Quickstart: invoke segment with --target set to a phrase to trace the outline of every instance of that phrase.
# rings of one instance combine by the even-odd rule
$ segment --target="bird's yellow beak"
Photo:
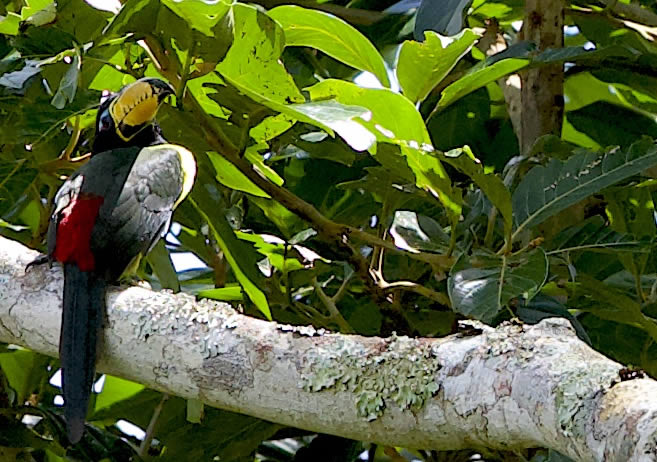
[[[115,124],[117,135],[125,141],[129,140],[144,127],[152,122],[162,101],[170,94],[174,94],[174,89],[167,83],[157,78],[144,78],[124,87],[110,105],[109,112]]]

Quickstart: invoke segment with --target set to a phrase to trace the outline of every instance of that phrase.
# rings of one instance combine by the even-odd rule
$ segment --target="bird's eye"
[[[108,130],[111,126],[112,125],[112,121],[111,117],[109,113],[109,109],[105,109],[101,114],[99,118],[98,127],[98,131],[104,131]]]

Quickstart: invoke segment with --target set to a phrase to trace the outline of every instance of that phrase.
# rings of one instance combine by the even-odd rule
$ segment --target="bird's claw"
[[[25,268],[25,272],[27,272],[31,267],[36,266],[40,266],[44,264],[48,264],[50,269],[52,266],[52,259],[47,255],[40,255],[27,264]]]

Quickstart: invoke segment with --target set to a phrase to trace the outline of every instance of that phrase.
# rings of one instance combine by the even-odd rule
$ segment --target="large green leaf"
[[[576,294],[586,298],[577,303],[578,308],[587,311],[603,319],[625,324],[642,329],[655,341],[657,341],[657,321],[643,313],[641,304],[633,297],[623,291],[617,290],[593,278],[581,274],[577,279]]]
[[[526,229],[541,223],[550,217],[588,196],[657,164],[657,148],[652,140],[644,139],[635,143],[628,149],[624,151],[617,149],[601,154],[594,152],[583,152],[573,156],[565,162],[553,159],[545,166],[534,167],[522,180],[513,195],[513,204],[516,228],[514,238]]]
[[[208,36],[215,36],[212,30],[218,23],[230,10],[232,1],[226,0],[200,0],[186,1],[162,0],[162,2],[189,24],[191,28],[195,29]]]
[[[401,95],[386,89],[370,89],[360,87],[352,83],[333,79],[327,79],[311,87],[306,88],[312,100],[334,99],[343,104],[350,105],[359,105],[368,109],[371,113],[366,120],[361,119],[357,120],[374,135],[378,141],[398,145],[409,166],[415,174],[417,186],[428,191],[440,200],[453,217],[460,215],[461,198],[453,189],[444,168],[433,151],[430,138],[422,117],[410,100]]]
[[[442,43],[443,37],[432,31],[425,31],[425,42],[421,43],[408,40],[403,43],[399,55],[396,73],[399,83],[405,96],[414,102],[423,101],[437,84],[442,81],[458,62],[472,47],[478,36],[471,29],[466,29],[451,39],[451,42],[444,49]]]
[[[160,286],[163,288],[169,289],[175,292],[180,292],[180,283],[170,255],[166,248],[164,240],[159,240],[148,254],[146,258],[159,282]]]
[[[641,241],[630,234],[617,232],[607,225],[601,216],[596,216],[568,227],[547,243],[546,248],[548,255],[570,252],[586,251],[605,252],[636,252],[647,253],[655,244],[650,241]]]
[[[280,23],[285,31],[285,46],[306,46],[315,48],[340,61],[357,69],[372,72],[385,87],[389,87],[390,83],[384,61],[380,54],[371,42],[355,28],[346,22],[328,13],[316,10],[306,9],[299,6],[285,5],[269,10],[268,15]]]
[[[368,116],[370,112],[364,107],[342,104],[334,100],[326,100],[292,105],[282,109],[287,114],[300,120],[310,122],[330,132],[335,131],[348,144],[356,151],[363,151],[371,148],[376,141],[376,135],[361,124]]]
[[[490,323],[512,299],[518,297],[530,299],[540,290],[546,279],[548,272],[548,261],[544,252],[540,247],[531,251],[511,256],[498,256],[487,253],[477,253],[471,256],[463,255],[453,267],[448,282],[448,293],[455,311],[464,315]]]
[[[232,164],[222,156],[214,152],[208,152],[208,156],[210,160],[215,168],[217,180],[223,185],[232,189],[245,192],[254,195],[258,197],[269,198],[270,196],[257,186]]]
[[[474,68],[472,71],[444,89],[438,104],[438,108],[444,108],[467,94],[484,86],[506,75],[511,74],[529,65],[529,59],[508,58],[497,61],[492,64]]]
[[[216,68],[226,80],[256,101],[269,100],[284,104],[303,102],[303,97],[282,64],[279,59],[284,47],[284,31],[276,22],[254,7],[236,3],[233,7],[234,27],[234,41],[223,61]]]
[[[472,0],[445,0],[438,2],[431,0],[423,0],[417,12],[417,17],[414,30],[414,34],[417,40],[421,40],[425,30],[433,30],[445,35],[454,35],[462,28],[463,22],[464,11],[472,2]]]
[[[604,101],[598,101],[594,103],[566,113],[567,120],[579,131],[584,133],[595,141],[601,146],[619,145],[625,149],[642,136],[657,137],[657,123],[655,123],[654,117],[626,107]]]

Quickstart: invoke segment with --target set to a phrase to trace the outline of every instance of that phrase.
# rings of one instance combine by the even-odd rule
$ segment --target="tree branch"
[[[577,339],[567,322],[561,319],[546,320],[535,326],[508,324],[495,329],[474,323],[481,332],[473,336],[457,335],[441,339],[382,338],[323,333],[309,327],[294,328],[242,316],[224,304],[135,287],[109,291],[107,324],[98,370],[130,379],[168,393],[201,401],[206,404],[313,431],[394,446],[453,450],[475,446],[508,450],[547,446],[580,461],[638,461],[657,456],[657,399],[657,382],[647,379],[619,381],[620,365],[602,356]],[[59,333],[62,275],[59,268],[35,267],[25,274],[24,267],[37,253],[0,236],[0,341],[24,346],[55,357]]]
[[[600,0],[601,3],[605,5],[605,9],[615,14],[623,17],[631,21],[650,26],[657,26],[657,15],[651,11],[637,3],[624,3],[617,0]]]

